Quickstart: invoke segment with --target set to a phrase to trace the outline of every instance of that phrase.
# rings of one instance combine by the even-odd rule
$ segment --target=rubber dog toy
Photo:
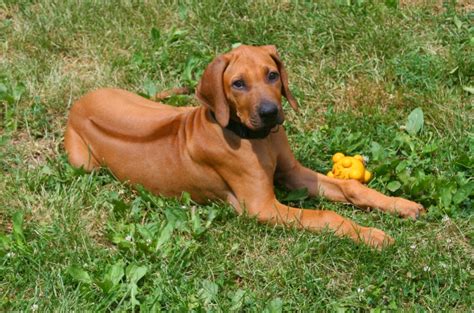
[[[359,181],[362,183],[368,183],[372,177],[371,173],[365,169],[364,158],[360,155],[350,156],[346,156],[342,153],[338,152],[339,153],[334,154],[332,158],[334,164],[331,172],[327,172],[327,176],[332,177],[343,179],[354,179]]]

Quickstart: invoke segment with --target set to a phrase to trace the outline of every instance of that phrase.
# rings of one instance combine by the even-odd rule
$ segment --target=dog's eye
[[[269,72],[268,76],[268,80],[270,81],[274,81],[279,78],[279,74],[276,72],[272,71],[270,72]]]
[[[244,89],[245,87],[245,82],[241,79],[237,80],[232,83],[232,86],[236,89]]]

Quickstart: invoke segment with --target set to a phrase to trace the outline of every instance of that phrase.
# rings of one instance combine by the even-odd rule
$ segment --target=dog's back
[[[112,136],[123,138],[129,137],[141,141],[145,141],[149,138],[156,138],[158,132],[166,131],[171,131],[173,127],[166,127],[172,125],[174,121],[182,118],[182,114],[194,109],[193,107],[173,107],[146,99],[140,96],[124,90],[118,89],[99,89],[85,95],[76,102],[71,109],[70,116],[75,116],[68,121],[78,130],[82,123],[73,124],[77,121],[85,119],[89,120],[91,124]]]

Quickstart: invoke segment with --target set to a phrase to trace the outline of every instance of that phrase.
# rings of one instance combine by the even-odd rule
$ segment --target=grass
[[[5,311],[139,311],[368,311],[469,311],[473,304],[473,164],[474,146],[473,127],[474,45],[473,12],[468,2],[392,1],[357,1],[323,1],[317,4],[292,2],[198,1],[152,4],[125,2],[0,1],[0,99],[1,103],[0,170],[0,310]],[[185,193],[181,199],[164,199],[119,183],[105,170],[89,174],[68,166],[62,143],[68,109],[84,92],[103,86],[115,86],[146,95],[166,88],[186,85],[194,87],[208,61],[237,43],[277,45],[289,72],[291,86],[303,111],[298,115],[288,110],[286,128],[296,155],[305,165],[325,173],[330,167],[330,157],[335,151],[368,155],[375,178],[369,185],[388,194],[406,197],[425,204],[430,213],[415,222],[373,212],[369,214],[348,206],[278,189],[279,198],[301,206],[332,209],[364,225],[381,228],[396,238],[396,244],[379,253],[328,233],[318,234],[264,226],[251,219],[237,216],[230,207],[219,202],[197,207]],[[181,105],[195,101],[188,96],[169,99],[168,104]],[[421,109],[423,120],[413,115],[407,118],[416,107]]]

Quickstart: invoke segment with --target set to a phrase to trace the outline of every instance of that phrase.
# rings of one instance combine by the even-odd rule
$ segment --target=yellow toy
[[[371,173],[365,169],[364,160],[361,155],[355,155],[354,157],[346,156],[342,153],[338,152],[332,158],[334,164],[332,170],[333,171],[328,172],[326,176],[344,179],[354,179],[359,181],[362,183],[368,183],[372,177]]]

